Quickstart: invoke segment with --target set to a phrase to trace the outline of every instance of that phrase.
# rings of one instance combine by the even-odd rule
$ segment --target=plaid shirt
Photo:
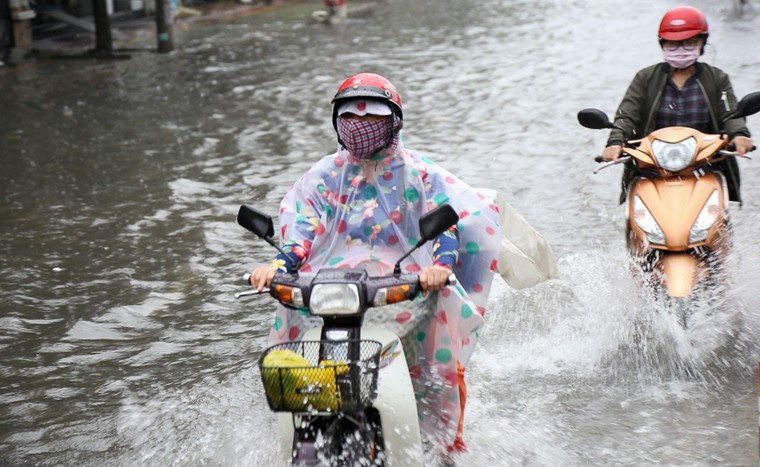
[[[712,133],[712,128],[708,102],[697,80],[695,74],[687,80],[682,89],[678,89],[672,80],[668,80],[662,94],[662,98],[656,116],[656,129],[672,126],[680,126],[693,128],[704,133]]]

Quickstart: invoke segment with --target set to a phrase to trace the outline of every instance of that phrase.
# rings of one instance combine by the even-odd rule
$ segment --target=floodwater
[[[281,465],[273,435],[276,418],[267,410],[255,361],[266,343],[272,305],[270,298],[235,301],[243,272],[272,257],[272,250],[235,224],[238,205],[246,202],[273,213],[289,185],[317,159],[335,148],[329,101],[341,80],[358,71],[376,71],[394,80],[405,101],[407,146],[423,151],[473,185],[497,189],[548,239],[558,257],[560,277],[531,289],[512,290],[498,278],[487,313],[488,328],[468,370],[467,452],[460,465],[758,465],[757,363],[760,358],[760,245],[760,161],[742,161],[744,208],[732,210],[735,238],[729,287],[718,302],[697,303],[695,327],[686,333],[632,280],[624,248],[622,208],[616,204],[620,167],[591,174],[606,135],[579,127],[574,114],[587,106],[613,113],[635,70],[660,59],[655,35],[660,16],[680,0],[570,0],[381,0],[372,15],[336,28],[307,23],[319,3],[290,3],[225,24],[201,25],[176,33],[176,52],[169,55],[137,54],[125,61],[54,60],[0,71],[0,464],[52,466]],[[760,3],[751,1],[742,19],[735,16],[729,1],[693,0],[710,18],[711,37],[705,60],[729,72],[738,95],[760,90]],[[748,122],[760,141],[760,116]]]

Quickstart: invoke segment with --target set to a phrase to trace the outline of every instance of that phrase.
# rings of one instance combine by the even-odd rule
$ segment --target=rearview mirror
[[[394,274],[400,274],[401,269],[400,266],[402,261],[428,241],[434,238],[458,222],[459,216],[449,204],[443,204],[420,217],[419,224],[420,234],[420,238],[416,245],[397,261],[394,267]]]
[[[577,118],[579,122],[583,127],[591,129],[609,129],[617,127],[611,122],[610,122],[608,117],[603,111],[596,109],[584,109],[578,112]]]
[[[743,97],[738,104],[736,113],[739,114],[736,116],[744,117],[752,115],[760,111],[760,92],[754,92]]]
[[[451,206],[447,204],[442,204],[424,215],[420,218],[419,223],[421,238],[418,244],[419,246],[429,240],[434,238],[458,222],[459,216]]]
[[[277,244],[273,238],[274,234],[274,226],[272,217],[267,214],[256,209],[248,205],[241,205],[237,218],[237,223],[264,240],[276,249],[283,255],[285,255],[284,251]],[[292,264],[287,272],[296,272]]]
[[[241,205],[238,213],[237,220],[238,224],[250,231],[259,237],[265,239],[271,239],[274,234],[274,225],[271,216],[256,209],[248,205]]]

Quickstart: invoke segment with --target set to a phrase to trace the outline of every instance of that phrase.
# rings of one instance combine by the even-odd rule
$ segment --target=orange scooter
[[[739,156],[729,145],[727,134],[705,134],[693,129],[684,127],[667,127],[655,131],[641,139],[625,141],[623,158],[605,164],[595,171],[629,160],[636,166],[638,175],[628,187],[627,208],[627,244],[630,253],[645,272],[651,273],[651,283],[664,289],[671,298],[684,298],[690,296],[699,284],[708,284],[720,281],[718,272],[731,246],[728,193],[725,176],[713,166],[724,158]],[[586,128],[595,129],[620,128],[610,121],[605,113],[596,109],[585,109],[578,113],[579,123]],[[760,91],[744,97],[727,119],[748,116],[760,111]],[[600,155],[596,162],[602,162]]]

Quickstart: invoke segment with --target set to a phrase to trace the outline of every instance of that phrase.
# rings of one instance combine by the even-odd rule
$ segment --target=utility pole
[[[102,57],[113,57],[114,55],[113,44],[110,23],[106,4],[106,0],[93,0],[93,13],[95,21],[96,39],[95,55]]]
[[[156,16],[158,48],[158,53],[167,53],[174,50],[173,41],[172,17],[169,0],[156,0]]]
[[[31,20],[36,16],[35,11],[31,9],[27,0],[10,0],[10,2],[0,0],[0,22],[6,23],[10,28],[0,32],[4,32],[8,35],[4,38],[0,37],[0,41],[9,39],[12,46],[12,54],[19,58],[24,56],[32,50],[32,33]],[[10,5],[9,16],[7,13],[8,5]],[[7,44],[0,44],[1,47]]]

